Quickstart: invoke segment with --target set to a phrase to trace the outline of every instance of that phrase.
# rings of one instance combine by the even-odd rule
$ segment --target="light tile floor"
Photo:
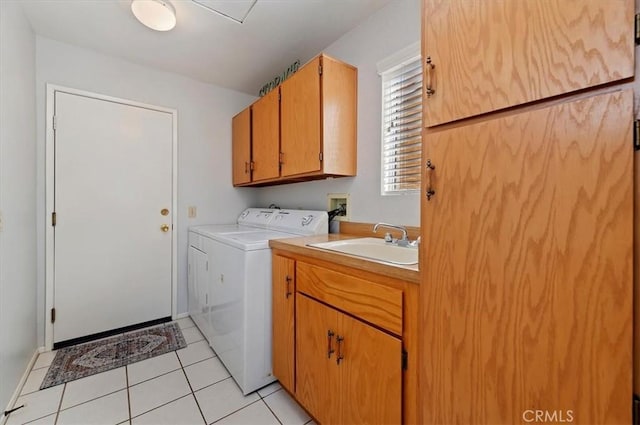
[[[231,424],[246,425],[274,424],[293,425],[313,424],[308,415],[276,382],[246,396],[242,395],[241,391],[192,321],[188,318],[177,320],[188,344],[186,348],[43,390],[38,389],[56,352],[43,353],[39,355],[15,405],[26,405],[10,415],[5,425],[26,424],[65,425],[69,424],[92,425],[146,424],[151,425]]]

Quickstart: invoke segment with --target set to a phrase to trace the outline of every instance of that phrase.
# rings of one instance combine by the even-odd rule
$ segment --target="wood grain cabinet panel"
[[[423,59],[429,58],[434,67],[425,66],[424,87],[432,87],[435,93],[425,98],[424,123],[428,127],[517,105],[632,77],[634,73],[634,2],[627,0],[527,0],[505,1],[454,0],[423,0]]]
[[[279,151],[280,147],[279,142],[280,135],[279,120],[279,93],[278,89],[274,89],[256,102],[251,106],[252,114],[252,181],[260,181],[269,179],[278,178],[280,173],[279,162]]]
[[[232,179],[233,185],[239,185],[247,183],[251,181],[251,173],[250,169],[251,155],[251,108],[247,108],[232,118]]]
[[[633,97],[631,91],[617,91],[501,116],[464,126],[427,132],[425,148],[436,169],[425,173],[425,183],[436,190],[434,198],[422,201],[422,252],[423,282],[421,286],[421,377],[423,423],[470,423],[477,424],[522,423],[525,410],[540,409],[574,418],[574,424],[631,423],[632,368],[633,232],[633,172],[632,131]],[[575,5],[587,17],[588,10]],[[575,14],[567,10],[566,20]],[[603,11],[600,20],[609,14]]]
[[[402,417],[402,397],[401,340],[308,297],[298,292],[296,317],[297,327],[297,383],[296,396],[301,403],[320,423],[335,424],[400,424]]]
[[[279,380],[281,385],[291,393],[295,393],[295,260],[278,255],[273,255],[272,264],[272,348],[273,375]]]

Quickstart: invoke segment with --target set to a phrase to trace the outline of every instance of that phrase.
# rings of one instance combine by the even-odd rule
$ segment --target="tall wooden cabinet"
[[[423,58],[431,63],[425,63],[424,85],[434,91],[425,100],[424,117],[423,121],[427,127],[579,90],[634,76],[633,49],[633,1],[621,0],[470,1],[466,0],[425,0],[423,12]]]
[[[261,186],[325,178],[356,175],[357,117],[357,68],[322,54],[303,66],[292,76],[251,106],[251,120],[248,127],[241,127],[234,122],[233,164],[234,186]],[[250,159],[246,160],[245,144],[235,140],[244,140],[245,128],[250,128]],[[249,179],[236,179],[236,175],[245,177],[247,165],[251,175]]]
[[[628,84],[597,86],[633,76],[633,3],[625,1],[504,1],[425,0],[423,12],[423,55],[432,62],[425,65],[425,92],[423,158],[432,162],[423,171],[423,190],[431,194],[421,200],[421,357],[420,378],[422,423],[508,424],[530,422],[539,410],[547,422],[570,422],[582,424],[630,423],[632,386],[633,202],[633,94]],[[485,114],[509,106],[507,111]]]

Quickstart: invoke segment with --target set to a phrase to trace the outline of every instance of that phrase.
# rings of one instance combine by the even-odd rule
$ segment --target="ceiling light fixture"
[[[174,7],[168,1],[158,0],[132,0],[131,5],[131,9],[133,14],[141,23],[150,28],[159,31],[168,31],[174,28],[176,24],[176,15]]]

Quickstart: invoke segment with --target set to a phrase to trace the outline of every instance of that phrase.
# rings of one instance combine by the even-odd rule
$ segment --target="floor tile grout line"
[[[232,377],[230,374],[228,377],[221,379],[213,383],[207,385],[194,391],[194,395],[195,393],[205,389],[220,383],[229,379],[232,379]]]
[[[150,378],[148,378],[130,385],[127,386],[130,387],[134,387],[140,385],[140,384],[148,382],[152,380],[169,374],[177,371],[181,369],[181,366],[176,368],[169,371],[163,372]]]
[[[93,398],[71,406],[62,409],[60,404],[59,412],[63,412],[71,409],[94,401],[104,397],[113,395],[114,394],[124,390],[128,388],[124,387],[118,389]],[[65,391],[67,383],[65,383]]]
[[[126,387],[127,393],[128,414],[128,421],[130,425],[132,424],[131,407],[131,401],[130,392],[129,388],[130,388],[129,384],[128,369],[128,365],[126,365],[125,368]]]
[[[207,421],[202,410],[200,406],[200,404],[196,396],[185,369],[179,356],[176,350],[176,357],[177,357],[186,380],[189,387],[191,391],[191,395],[192,395],[198,409],[205,425],[207,424]]]
[[[211,425],[217,423],[226,418],[240,411],[245,409],[254,404],[262,400],[259,397],[258,399],[245,405],[242,407],[224,416],[217,419],[211,423]],[[278,422],[280,422],[279,419]]]
[[[277,415],[271,408],[265,400],[265,399],[261,397],[260,400],[264,403],[267,408],[273,415],[280,424],[283,425],[283,423]]]
[[[284,388],[279,388],[275,390],[264,396],[263,396],[258,392],[259,390],[256,391],[261,398],[264,399],[282,390]]]
[[[63,386],[62,392],[58,406],[58,408],[55,414],[56,415],[54,419],[54,425],[57,424],[59,418],[60,410],[61,412],[62,401],[63,401],[66,390],[67,383],[64,383],[64,388]]]
[[[131,421],[134,419],[138,418],[158,409],[166,406],[177,401],[187,397],[191,395],[193,395],[193,393],[188,393],[171,400],[164,403],[146,411],[136,415],[137,416],[132,416]]]

